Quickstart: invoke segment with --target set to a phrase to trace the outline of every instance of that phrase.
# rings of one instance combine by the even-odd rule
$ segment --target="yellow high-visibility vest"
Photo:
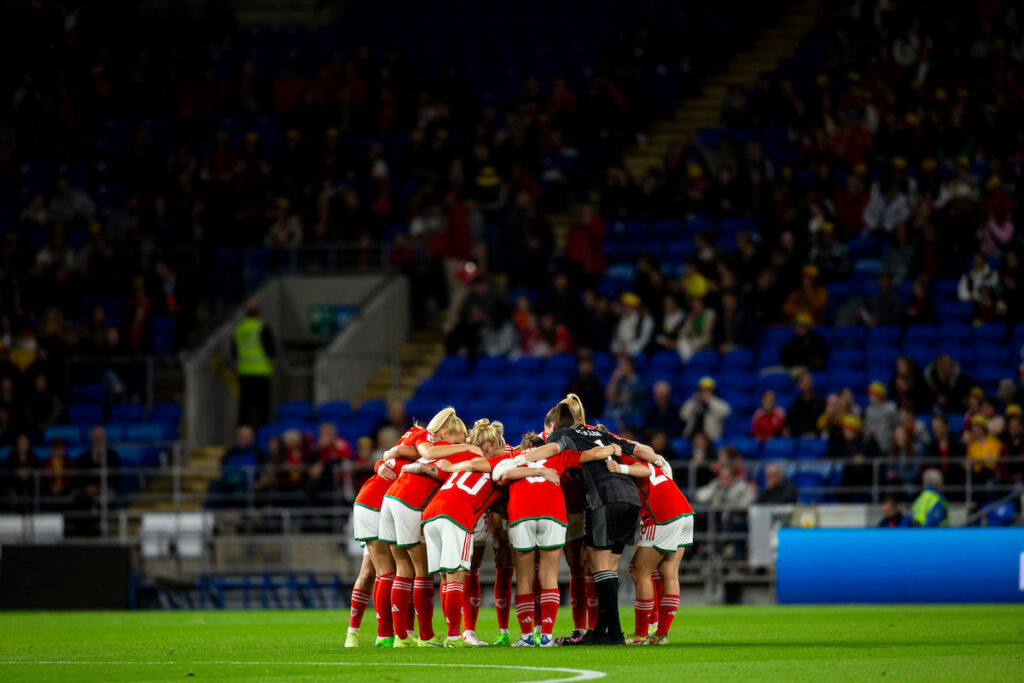
[[[264,328],[264,322],[258,318],[246,318],[234,329],[234,338],[237,355],[237,371],[239,376],[271,376],[273,372],[273,367],[270,359],[267,355],[262,343],[262,332]]]

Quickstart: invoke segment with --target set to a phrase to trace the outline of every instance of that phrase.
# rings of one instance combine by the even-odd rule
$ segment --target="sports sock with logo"
[[[659,625],[657,632],[659,636],[668,634],[677,611],[679,603],[679,595],[671,595],[667,594],[662,597],[660,604]]]
[[[546,589],[541,591],[540,606],[541,632],[544,635],[552,635],[555,622],[560,603],[560,595],[559,591],[556,587],[555,589]]]
[[[405,577],[396,577],[393,582],[391,596],[393,626],[396,637],[403,640],[407,637],[411,622],[408,618],[408,609],[411,599],[413,580]]]
[[[652,574],[652,579],[654,590],[654,603],[650,618],[650,625],[657,625],[659,618],[659,609],[662,597],[664,593],[664,585],[659,571],[656,568]]]
[[[479,577],[479,571],[476,569],[471,569],[467,574],[465,585],[463,616],[464,628],[467,630],[475,631],[481,602],[481,591]]]
[[[419,635],[422,640],[430,640],[435,636],[432,625],[433,611],[433,597],[434,589],[432,577],[421,578],[417,576],[413,585],[413,599],[419,630]]]
[[[393,573],[380,575],[374,585],[373,600],[377,624],[377,636],[383,638],[394,636],[394,631],[391,610],[391,594],[393,582],[395,577]]]
[[[588,573],[584,575],[586,602],[587,628],[592,629],[596,628],[598,620],[598,599],[593,575]]]
[[[521,631],[524,636],[528,635],[532,635],[533,630],[534,612],[534,600],[532,592],[515,596],[515,608]]]
[[[498,627],[502,630],[508,630],[511,607],[512,583],[513,571],[511,567],[498,567],[496,571],[496,577],[494,591],[494,596],[496,608]]]
[[[371,596],[370,593],[354,588],[351,594],[350,604],[351,604],[349,631],[355,631],[359,630],[364,612],[370,601]]]
[[[582,574],[570,574],[569,590],[574,629],[581,630],[585,630],[587,626],[586,621],[587,610],[586,593],[586,585]]]
[[[648,634],[651,613],[654,608],[656,603],[653,599],[649,600],[641,600],[637,599],[634,604],[635,610],[635,625],[634,634],[645,638]]]
[[[447,596],[445,599],[445,613],[448,624],[447,634],[449,638],[456,638],[461,636],[462,615],[464,595],[464,584],[457,582],[447,582]]]
[[[442,580],[440,587],[440,604],[442,613],[447,623],[448,615],[446,604],[447,595],[448,589],[448,582]]]

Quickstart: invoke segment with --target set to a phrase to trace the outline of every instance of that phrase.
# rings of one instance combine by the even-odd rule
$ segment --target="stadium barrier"
[[[779,531],[776,573],[777,600],[780,604],[811,603],[1024,603],[1024,528],[1004,527],[997,528],[861,529],[808,529],[784,528]]]

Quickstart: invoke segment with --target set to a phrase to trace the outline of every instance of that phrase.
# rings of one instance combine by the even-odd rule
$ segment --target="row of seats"
[[[152,445],[152,441],[139,441],[113,442],[109,445],[117,452],[121,459],[123,467],[128,468],[140,467],[145,468],[155,468],[163,466],[167,458],[166,449]],[[67,451],[68,459],[74,462],[81,456],[86,446],[81,443],[78,448],[69,447]],[[49,446],[33,447],[33,451],[40,460],[50,457],[51,450]],[[0,447],[0,462],[6,461],[12,450],[10,446]]]

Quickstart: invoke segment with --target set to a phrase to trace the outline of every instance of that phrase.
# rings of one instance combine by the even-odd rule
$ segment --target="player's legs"
[[[494,590],[494,597],[499,633],[494,645],[508,645],[511,640],[509,630],[509,619],[511,607],[512,593],[513,564],[512,551],[508,536],[508,531],[499,513],[491,513],[491,522],[494,560],[496,574]]]
[[[638,547],[634,553],[631,570],[631,574],[635,587],[635,623],[634,636],[638,639],[647,638],[651,612],[654,608],[655,593],[652,576],[662,560],[664,554],[652,547]]]
[[[650,644],[668,644],[668,634],[677,611],[679,603],[680,588],[678,576],[680,562],[685,552],[685,547],[681,547],[675,552],[664,556],[658,567],[662,580],[664,591],[659,607],[658,629],[649,639]]]
[[[392,586],[391,601],[391,612],[397,647],[400,642],[406,643],[413,624],[409,617],[415,573],[415,568],[407,548],[400,548],[396,545],[391,545],[390,547],[396,566],[395,578]]]
[[[567,541],[563,548],[570,575],[569,592],[574,626],[574,630],[581,632],[586,629],[587,605],[586,585],[583,558],[583,540],[581,536]]]
[[[536,550],[530,549],[528,550],[513,550],[513,561],[515,568],[516,589],[515,594],[515,607],[523,638],[531,644],[532,640],[535,608],[534,603],[534,580],[536,556]],[[524,522],[520,524],[529,524],[529,522]]]
[[[541,590],[540,606],[541,646],[548,646],[553,645],[552,637],[555,622],[560,602],[560,595],[558,585],[558,569],[561,552],[561,548],[538,549],[539,561],[539,569],[538,573]]]
[[[471,566],[466,576],[463,615],[464,639],[473,644],[484,645],[476,636],[476,628],[481,600],[480,594],[479,570],[482,565],[484,554],[486,550],[486,541],[474,544]]]
[[[394,636],[393,624],[391,612],[391,593],[396,573],[396,564],[388,544],[375,540],[367,541],[366,547],[375,570],[376,578],[373,590],[373,601],[377,625],[377,632],[378,644],[384,644],[383,641]]]
[[[350,599],[350,618],[345,647],[358,647],[358,636],[364,612],[370,601],[374,586],[375,573],[372,561],[368,552],[364,552],[358,577],[354,583]]]

